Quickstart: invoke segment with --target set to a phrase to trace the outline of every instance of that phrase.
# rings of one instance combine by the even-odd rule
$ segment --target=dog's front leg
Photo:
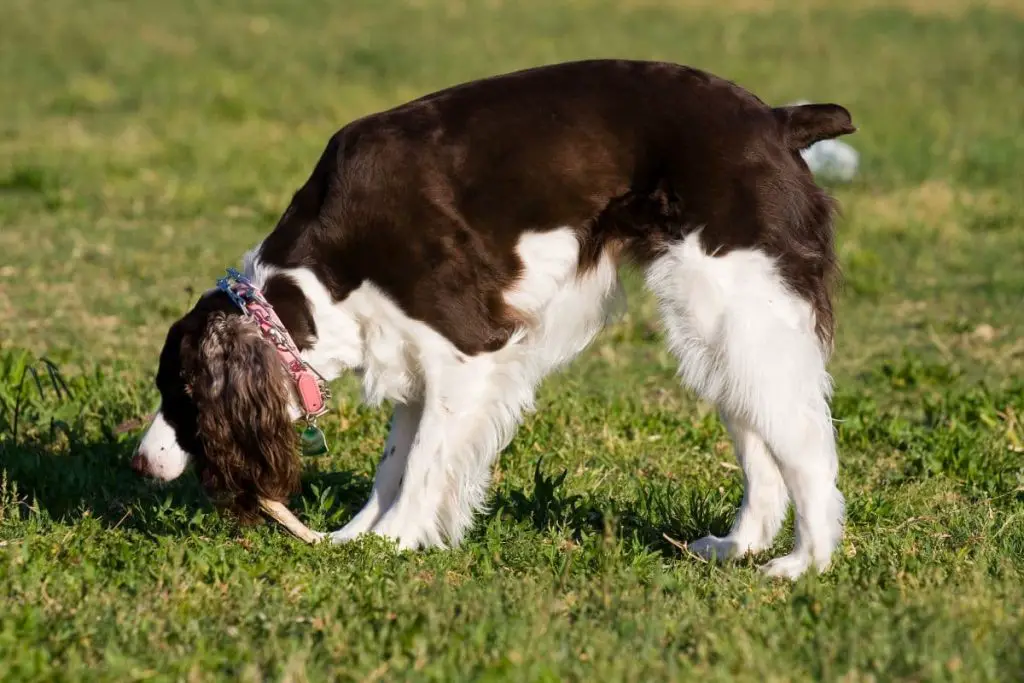
[[[337,543],[351,540],[363,533],[370,531],[395,500],[399,492],[412,445],[423,413],[422,403],[414,402],[409,404],[399,404],[395,407],[383,453],[376,473],[373,488],[366,504],[344,527],[330,534],[331,541]]]
[[[443,546],[444,541],[439,530],[438,517],[448,475],[445,456],[455,444],[451,442],[451,416],[446,420],[443,411],[430,410],[429,402],[424,410],[402,470],[395,466],[397,495],[372,527],[371,532],[396,540],[401,549],[415,549],[420,547]]]
[[[388,469],[387,486],[381,484],[379,494],[355,520],[332,537],[342,540],[367,530],[396,540],[402,549],[457,545],[472,524],[476,512],[483,504],[495,458],[514,436],[524,407],[531,404],[534,393],[534,376],[495,362],[493,358],[484,357],[454,366],[447,366],[434,375],[435,381],[428,385],[422,409],[417,412],[396,413],[392,433],[399,448],[382,463],[378,477],[383,482],[385,465]],[[409,449],[401,457],[403,444]]]
[[[460,411],[426,411],[408,460],[400,492],[394,503],[373,528],[373,532],[398,540],[401,548],[457,546],[471,526],[476,513],[484,503],[495,458],[513,437],[517,429],[523,401],[531,395],[527,392],[511,392],[513,401],[506,395],[475,398],[473,408]]]

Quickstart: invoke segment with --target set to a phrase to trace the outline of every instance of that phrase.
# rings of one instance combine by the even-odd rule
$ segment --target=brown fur
[[[204,447],[204,482],[207,487],[235,500],[247,512],[255,511],[255,495],[282,502],[298,489],[300,472],[296,433],[288,412],[290,379],[272,346],[261,337],[253,325],[243,322],[239,316],[217,315],[210,322],[202,342],[193,387],[193,396],[197,406],[199,435]]]

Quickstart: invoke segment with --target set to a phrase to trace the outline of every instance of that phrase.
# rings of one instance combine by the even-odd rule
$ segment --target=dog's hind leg
[[[787,392],[794,398],[788,409],[781,403],[764,412],[758,421],[772,452],[795,506],[795,547],[790,554],[772,560],[761,568],[771,576],[796,578],[813,566],[819,573],[828,568],[833,554],[843,535],[844,499],[836,486],[838,463],[834,431],[824,391],[804,387],[803,397],[796,391]]]
[[[745,487],[742,503],[734,523],[728,535],[721,538],[710,535],[692,543],[689,549],[705,557],[723,559],[742,556],[749,553],[758,553],[770,547],[782,526],[788,506],[788,496],[785,483],[772,455],[762,438],[744,420],[723,414],[722,417],[733,441],[735,453],[742,470]]]
[[[686,384],[717,405],[731,425],[749,487],[729,544],[737,547],[715,547],[715,540],[704,539],[696,544],[696,549],[729,556],[730,551],[753,550],[769,543],[783,506],[779,475],[796,507],[796,546],[792,554],[770,561],[763,569],[770,575],[795,578],[812,566],[824,571],[842,535],[843,499],[836,486],[838,462],[829,406],[830,380],[825,368],[826,354],[816,334],[812,307],[785,284],[771,256],[756,250],[735,250],[723,256],[706,255],[695,232],[654,260],[647,272],[648,287],[658,296],[671,348],[681,360],[681,375]],[[765,455],[770,454],[778,473],[773,472]]]
[[[341,542],[355,538],[361,534],[370,530],[394,501],[398,494],[410,452],[423,412],[423,405],[417,401],[406,404],[396,404],[391,420],[389,432],[377,470],[369,499],[362,509],[343,528],[330,534],[330,539],[334,542]]]

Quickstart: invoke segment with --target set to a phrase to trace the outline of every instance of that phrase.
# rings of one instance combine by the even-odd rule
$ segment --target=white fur
[[[159,408],[143,436],[136,451],[136,457],[142,459],[144,471],[150,476],[163,481],[170,481],[181,475],[187,467],[191,459],[189,454],[181,448],[177,441],[174,430],[164,417]]]
[[[726,539],[709,537],[694,543],[693,550],[708,555],[728,556],[763,550],[771,544],[785,511],[785,488],[796,505],[796,546],[791,554],[769,562],[763,569],[771,575],[797,577],[813,564],[820,571],[826,568],[842,534],[843,499],[836,487],[837,457],[829,405],[831,382],[825,368],[826,353],[815,334],[813,311],[807,302],[787,288],[772,258],[756,250],[739,250],[717,257],[706,255],[700,245],[699,234],[694,232],[650,264],[646,283],[659,299],[671,349],[681,360],[680,374],[687,385],[718,406],[733,435],[748,487],[736,522]]]
[[[345,527],[332,535],[332,539],[336,542],[353,539],[363,533],[370,531],[394,502],[400,490],[409,454],[423,414],[423,406],[417,402],[409,405],[398,404],[390,421],[389,433],[376,474],[373,488],[369,499],[363,508]]]

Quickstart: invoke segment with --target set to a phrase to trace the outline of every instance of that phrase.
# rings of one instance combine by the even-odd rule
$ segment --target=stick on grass
[[[281,503],[259,497],[259,506],[263,512],[286,528],[292,534],[307,543],[314,544],[324,539],[325,534],[313,531],[300,521],[286,506]]]

